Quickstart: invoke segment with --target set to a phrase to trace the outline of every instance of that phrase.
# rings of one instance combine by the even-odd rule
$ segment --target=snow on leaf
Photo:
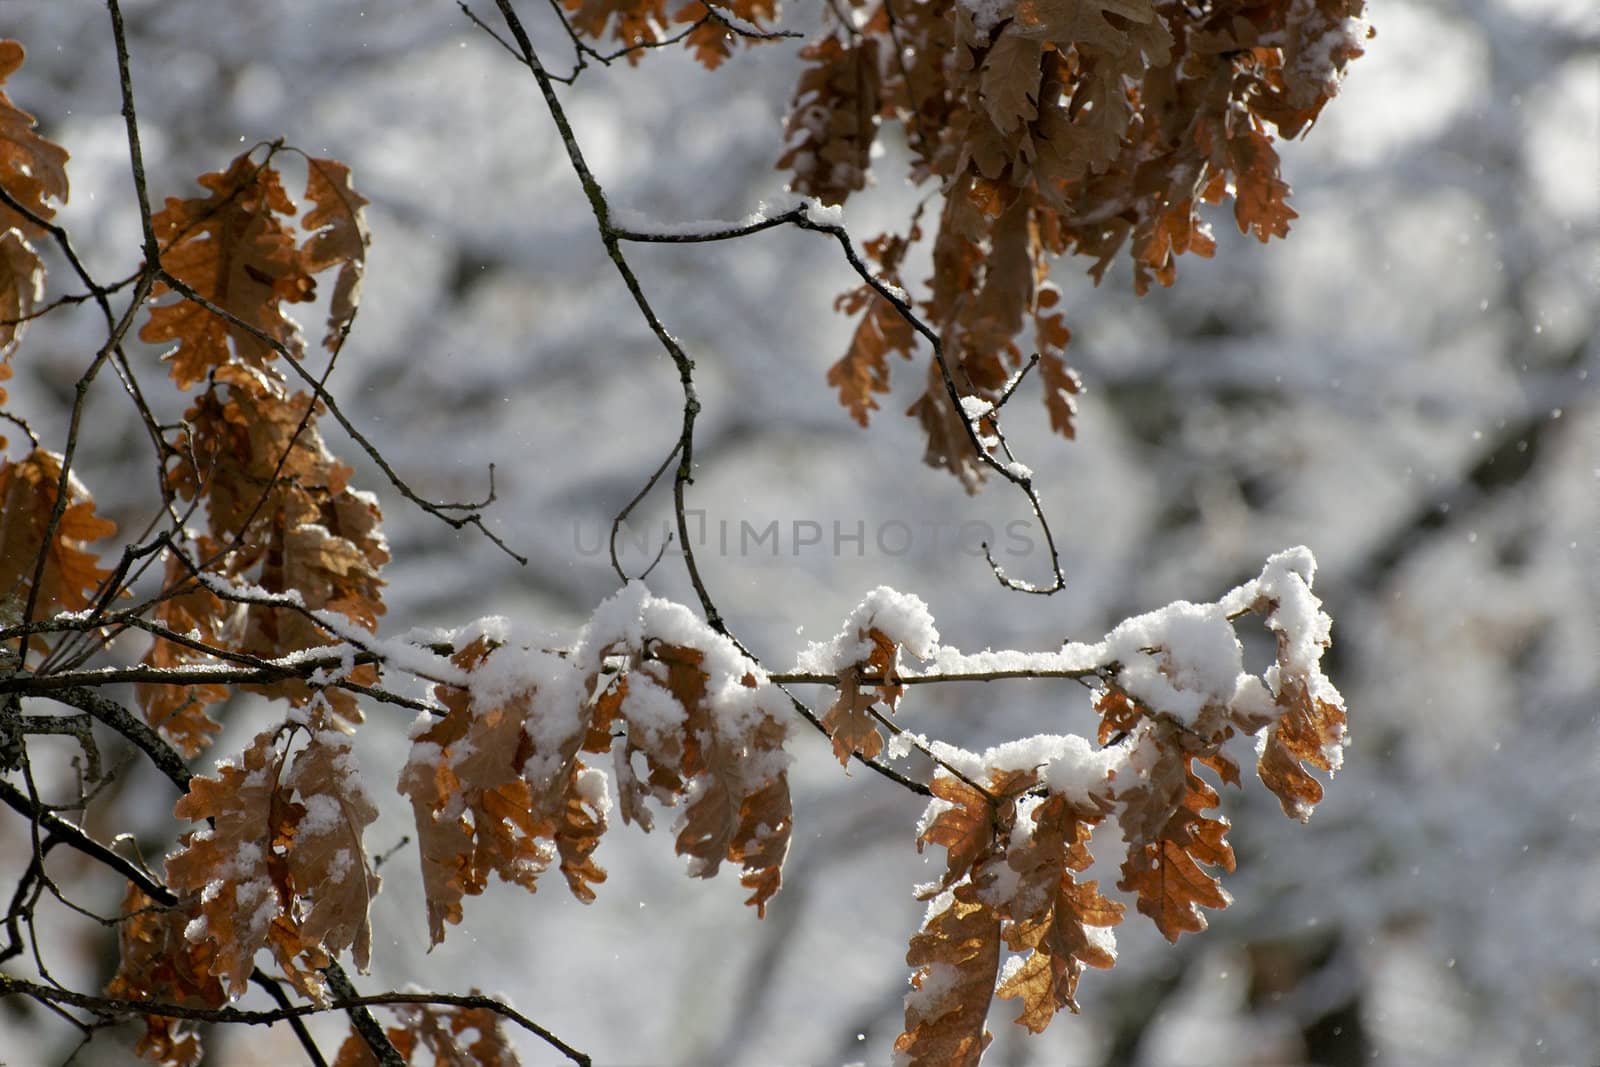
[[[755,891],[749,901],[763,915],[766,901],[778,888],[792,824],[782,743],[786,733],[781,723],[767,712],[759,712],[753,727],[741,735],[730,734],[721,718],[714,715],[702,665],[705,656],[697,649],[663,644],[653,647],[652,658],[668,666],[667,686],[686,711],[682,768],[687,802],[679,824],[675,850],[690,859],[690,874],[710,878],[724,860],[742,864],[744,884]],[[744,688],[755,689],[754,679],[746,677]]]
[[[440,685],[435,694],[450,711],[414,737],[410,756],[399,777],[399,792],[411,800],[417,831],[430,941],[435,946],[444,939],[446,922],[459,923],[463,917],[462,898],[484,892],[491,872],[533,891],[537,877],[553,859],[551,847],[537,839],[531,792],[520,773],[530,751],[523,725],[534,694],[522,693],[483,709],[474,708],[471,693]],[[487,641],[479,638],[451,658],[457,666],[470,669],[479,665],[492,651]]]
[[[938,774],[930,784],[934,799],[930,800],[917,841],[919,853],[926,845],[933,844],[947,849],[946,874],[929,895],[946,889],[967,875],[996,848],[996,813],[991,798],[965,782],[947,774]]]
[[[298,908],[310,904],[300,921],[300,936],[334,953],[350,947],[356,966],[365,973],[370,958],[371,928],[367,913],[381,883],[368,858],[362,839],[364,829],[377,819],[378,812],[360,783],[348,738],[334,731],[315,732],[310,743],[298,753],[284,782],[294,788],[305,811],[297,829],[289,856],[289,873]]]
[[[1254,54],[1263,69],[1253,110],[1275,126],[1283,137],[1296,138],[1315,121],[1322,108],[1338,93],[1348,63],[1364,53],[1363,41],[1372,34],[1363,16],[1365,0],[1298,0],[1280,15],[1281,27],[1273,37],[1283,43],[1281,49],[1262,49]]]
[[[264,730],[244,752],[240,763],[219,762],[216,777],[196,776],[173,810],[177,818],[208,821],[209,827],[185,832],[166,862],[168,885],[188,899],[196,914],[185,935],[215,947],[211,969],[233,998],[243,993],[258,949],[270,948],[282,972],[301,994],[320,1004],[326,999],[321,970],[343,949],[352,947],[357,964],[364,969],[371,949],[366,910],[378,885],[361,843],[361,832],[377,815],[360,786],[345,738],[333,732],[314,733],[287,772],[277,742],[296,731]]]
[[[1110,934],[1091,933],[1090,928],[1107,929],[1120,923],[1125,908],[1099,894],[1096,882],[1076,882],[1071,873],[1086,870],[1092,861],[1086,845],[1100,814],[1076,810],[1066,797],[1056,793],[1032,809],[1032,830],[1022,846],[1008,850],[1007,864],[1019,874],[1017,889],[1003,908],[1010,918],[1005,937],[1012,951],[1029,951],[1028,958],[997,987],[996,996],[1022,998],[1023,1010],[1017,1019],[1035,1033],[1043,1030],[1062,1006],[1077,1014],[1075,991],[1084,967],[1110,968],[1116,959]]]
[[[291,893],[286,858],[303,808],[291,802],[277,780],[282,760],[275,747],[275,731],[260,733],[244,752],[242,765],[218,764],[216,779],[197,775],[173,809],[175,818],[211,821],[210,829],[186,831],[166,863],[168,885],[176,892],[199,894],[199,916],[204,919],[203,937],[217,947],[214,972],[234,998],[244,992],[256,952],[275,936],[274,922],[286,912]]]
[[[435,693],[450,711],[443,719],[419,725],[400,785],[416,814],[431,935],[437,944],[447,923],[460,921],[462,897],[483,891],[489,873],[532,889],[539,874],[558,858],[573,894],[588,902],[605,873],[590,858],[604,831],[611,801],[604,772],[581,761],[580,754],[613,752],[624,819],[651,828],[648,800],[679,809],[674,845],[695,877],[711,877],[724,861],[738,864],[758,915],[778,888],[792,828],[784,724],[775,713],[778,695],[759,668],[683,606],[653,597],[635,582],[597,607],[575,648],[561,652],[516,650],[480,635],[453,657],[468,674],[464,690],[440,685]]]
[[[1257,766],[1260,778],[1278,797],[1285,814],[1305,822],[1323,796],[1323,786],[1303,769],[1305,764],[1333,775],[1341,766],[1347,741],[1344,698],[1323,673],[1320,659],[1331,643],[1331,621],[1311,589],[1317,565],[1309,550],[1301,547],[1271,556],[1258,580],[1229,595],[1236,600],[1254,593],[1251,611],[1264,615],[1267,628],[1276,636],[1277,660],[1265,673],[1265,685],[1272,692],[1275,716],[1267,727]]]
[[[970,886],[942,895],[931,906],[922,930],[912,936],[906,962],[915,969],[905,1001],[905,1029],[894,1044],[898,1062],[911,1067],[974,1067],[993,1036],[983,1026],[993,994],[1000,953],[1000,918],[990,907],[970,897]]]
[[[875,758],[883,749],[883,739],[870,712],[873,705],[882,702],[892,713],[903,691],[896,679],[899,645],[875,625],[857,633],[858,647],[864,643],[871,651],[864,660],[841,668],[838,676],[839,696],[822,719],[832,741],[835,755],[843,766],[848,766],[851,755],[858,752],[867,759]],[[869,691],[863,692],[859,682],[863,675],[873,676],[879,679]]]

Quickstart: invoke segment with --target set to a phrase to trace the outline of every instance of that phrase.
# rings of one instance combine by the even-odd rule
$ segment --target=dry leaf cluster
[[[810,45],[788,122],[789,148],[779,164],[793,172],[793,188],[837,205],[868,184],[871,150],[885,125],[899,126],[909,151],[911,182],[928,187],[937,212],[932,234],[933,271],[919,309],[936,331],[960,393],[998,403],[1029,352],[1036,353],[1051,426],[1070,439],[1079,379],[1062,358],[1070,336],[1058,289],[1046,279],[1054,259],[1070,254],[1090,257],[1097,282],[1124,246],[1131,250],[1135,288],[1174,282],[1178,253],[1209,256],[1216,247],[1200,208],[1232,199],[1236,224],[1264,241],[1285,235],[1293,217],[1273,142],[1305,131],[1335,93],[1346,65],[1361,53],[1363,0],[1288,0],[1192,4],[1169,0],[1028,0],[991,4],[905,0],[853,0],[832,6],[831,33]],[[891,352],[910,359],[916,340],[881,296],[861,290],[840,297],[843,310],[863,315],[849,348],[828,374],[843,403],[862,424],[888,388]],[[974,492],[985,474],[936,364],[929,363],[926,389],[910,410],[926,430],[928,463],[951,470]],[[905,288],[898,272],[908,245],[925,237],[921,206],[904,232],[867,242],[883,278]]]
[[[152,425],[167,532],[110,557],[113,533],[64,453],[35,447],[0,461],[0,589],[16,687],[75,669],[74,635],[142,630],[151,636],[132,680],[145,725],[119,728],[183,788],[172,815],[185,826],[156,883],[129,882],[120,923],[121,961],[105,995],[167,1009],[221,1010],[262,977],[261,958],[311,1006],[339,1002],[342,954],[365,971],[373,948],[368,909],[380,883],[363,834],[379,813],[356,768],[365,700],[420,710],[397,790],[412,806],[429,938],[438,944],[493,877],[532,890],[552,867],[583,902],[607,879],[594,856],[613,810],[647,830],[671,811],[674,848],[697,878],[733,864],[760,915],[778,891],[794,822],[784,742],[798,711],[829,736],[840,764],[873,766],[915,747],[934,761],[929,801],[916,841],[945,849],[944,873],[921,891],[929,916],[910,942],[911,991],[897,1048],[913,1064],[973,1064],[991,1039],[985,1024],[994,997],[1020,1001],[1019,1023],[1036,1032],[1075,1000],[1084,968],[1110,968],[1125,907],[1086,876],[1104,834],[1121,836],[1116,888],[1169,939],[1204,929],[1235,861],[1212,778],[1237,787],[1241,769],[1223,747],[1238,735],[1259,737],[1257,775],[1291,817],[1308,818],[1344,747],[1344,704],[1319,667],[1329,625],[1310,589],[1309,554],[1288,553],[1219,603],[1130,621],[1100,644],[1030,659],[1040,677],[1073,677],[1094,686],[1098,736],[1029,738],[975,755],[903,730],[911,688],[952,672],[960,655],[907,635],[903,616],[857,612],[819,675],[834,695],[815,716],[721,627],[630,582],[565,648],[527,646],[503,622],[483,621],[426,644],[377,639],[388,554],[378,502],[328,448],[319,429],[332,401],[325,384],[355,319],[369,236],[347,166],[275,142],[253,147],[148,215],[150,252],[126,320],[98,357],[131,378],[123,333],[156,345],[187,410],[177,426]],[[798,191],[837,205],[872,181],[873,148],[887,123],[904,132],[912,179],[929,193],[905,229],[863,243],[874,279],[837,301],[859,324],[826,381],[863,426],[889,387],[891,363],[937,337],[926,389],[910,409],[927,431],[927,458],[976,490],[985,470],[975,449],[1002,449],[996,414],[1035,357],[1051,427],[1071,438],[1079,379],[1063,360],[1070,334],[1050,265],[1066,253],[1090,256],[1097,281],[1127,246],[1137,288],[1172,283],[1177,253],[1213,251],[1199,208],[1232,199],[1237,225],[1264,240],[1285,234],[1292,217],[1273,142],[1310,126],[1360,49],[1362,0],[1274,0],[1196,5],[1158,0],[1024,0],[984,5],[935,0],[850,0],[828,6],[826,32],[807,46],[781,161]],[[39,244],[68,193],[66,153],[0,92],[0,382],[46,293]],[[649,48],[680,42],[713,69],[740,40],[772,40],[776,0],[562,0],[575,40],[614,44],[633,63]],[[500,1014],[476,1003],[399,1003],[386,1038],[358,1025],[335,1062],[516,1063]],[[284,720],[202,775],[181,770],[217,737],[213,710],[243,689],[283,703]],[[151,1010],[137,1051],[152,1062],[190,1067],[203,1059],[197,1018]],[[1241,670],[1235,623],[1259,617],[1278,641],[1276,661],[1260,676]],[[932,270],[922,299],[897,301],[910,248],[931,237]],[[331,284],[320,354],[309,350],[290,309],[315,298]],[[129,611],[120,606],[145,563],[159,563],[159,591]],[[0,84],[22,64],[22,47],[0,41]],[[429,680],[425,699],[400,698],[386,684]],[[290,171],[306,175],[299,200],[288,193]]]

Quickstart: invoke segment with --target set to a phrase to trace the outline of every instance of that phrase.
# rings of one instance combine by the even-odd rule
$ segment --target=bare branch
[[[217,1023],[263,1025],[340,1010],[347,1011],[382,1006],[439,1005],[489,1010],[537,1037],[573,1063],[588,1067],[590,1058],[520,1012],[491,996],[438,993],[390,993],[354,995],[335,988],[338,995],[325,1006],[309,1005],[252,1011],[225,1007],[212,1009],[156,1002],[94,996],[35,983],[0,973],[0,997],[24,996],[44,1004],[70,1005],[103,1016],[134,1016],[149,1015]]]
[[[682,244],[717,242],[745,237],[786,224],[830,236],[837,241],[850,267],[877,295],[889,303],[909,326],[929,344],[952,404],[960,412],[962,396],[944,354],[942,341],[934,330],[917,315],[904,291],[879,279],[862,260],[847,230],[838,222],[814,216],[819,209],[808,200],[775,215],[768,215],[746,222],[688,232],[674,230],[652,231],[612,227],[608,218],[602,220],[602,230],[619,242]],[[998,581],[1013,591],[1049,595],[1066,587],[1054,535],[1031,477],[998,460],[983,444],[971,419],[962,419],[968,440],[981,462],[1023,492],[1043,532],[1050,563],[1051,581],[1042,586],[1008,577],[985,546],[985,557]]]

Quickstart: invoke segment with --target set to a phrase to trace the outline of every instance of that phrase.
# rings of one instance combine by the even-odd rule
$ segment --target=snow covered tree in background
[[[1155,443],[1208,410],[1243,441],[1275,419],[1172,367],[1133,390],[1111,365],[1075,372],[1067,346],[1115,347],[1112,286],[1074,298],[1055,261],[1087,255],[1092,277],[1173,284],[1178,253],[1219,251],[1201,212],[1227,202],[1239,231],[1267,243],[1292,221],[1277,142],[1310,129],[1369,40],[1360,0],[1220,4],[850,1],[799,14],[763,0],[718,4],[571,0],[535,12],[499,2],[320,34],[314,60],[293,22],[327,17],[293,2],[196,46],[180,10],[93,10],[104,49],[101,92],[80,149],[50,93],[25,94],[22,45],[1,44],[0,207],[6,253],[1,377],[21,368],[0,479],[1,739],[11,893],[0,989],[31,1043],[76,1053],[191,1065],[221,1041],[226,1062],[389,1063],[817,1058],[816,1021],[920,1064],[975,1063],[997,1026],[1008,1057],[1161,1059],[1208,1020],[1263,1056],[1362,1057],[1343,1029],[1384,1033],[1385,1014],[1350,1015],[1348,948],[1295,940],[1265,909],[1280,887],[1310,884],[1292,837],[1232,832],[1218,785],[1243,786],[1246,761],[1276,810],[1305,822],[1346,753],[1344,700],[1322,669],[1332,638],[1310,549],[1267,550],[1192,602],[1146,588],[1165,546],[1106,542],[1140,482],[1079,409],[1101,387]],[[814,951],[830,981],[843,964],[882,974],[902,957],[878,939],[910,936],[911,989],[888,988],[897,1033],[878,1033],[876,997],[841,979],[796,1029],[772,989],[809,897],[844,947]],[[1393,836],[1339,827],[1347,864],[1288,909],[1298,924],[1360,927],[1333,895],[1359,896]],[[808,840],[848,842],[866,826],[886,841],[944,850],[931,879],[888,895],[879,861],[819,860]],[[618,937],[577,928],[556,895],[507,897],[557,877],[593,911],[637,895],[649,968],[617,966]],[[902,562],[886,534],[956,525],[969,581]],[[927,363],[905,398],[916,440],[884,418],[850,440],[809,390],[863,426],[895,388],[891,355]],[[650,180],[618,194],[623,116],[641,110],[656,66]],[[721,122],[742,77],[797,79],[787,117]],[[1225,965],[1182,953],[1209,918],[1245,962],[1259,1019],[1245,1024]],[[1158,1010],[1130,904],[1192,977]],[[481,131],[453,153],[400,146],[442,101]],[[1470,476],[1486,492],[1549,423],[1535,404]],[[744,250],[786,230],[811,243],[805,285],[762,269]],[[1388,574],[1459,499],[1455,492],[1368,554],[1372,574]],[[853,588],[842,629],[821,643],[792,640],[835,596],[796,596],[795,580]],[[1201,334],[1245,330],[1265,294],[1212,289]],[[370,84],[369,45],[382,62],[427,54],[430,92]],[[736,163],[778,159],[796,197],[747,196]],[[215,124],[173,85],[227,84],[243,111]],[[16,34],[39,55],[87,14],[54,7]],[[968,508],[946,477],[900,494],[907,445],[979,498]],[[628,319],[654,350],[584,377]],[[798,507],[787,546],[749,501],[768,487]],[[679,857],[708,882],[693,904],[644,865]],[[68,218],[68,175],[84,166],[104,230]],[[1402,945],[1418,920],[1398,896],[1364,905]],[[1082,971],[1118,963],[1118,933],[1134,940],[1134,979],[1082,985]],[[384,281],[385,212],[417,236]],[[814,321],[828,284],[849,326],[837,349]],[[674,849],[633,840],[596,848],[666,813]],[[827,790],[888,792],[841,825]],[[1552,974],[1549,1004],[1593,994],[1594,976]],[[490,460],[481,501],[450,503],[469,464]],[[648,263],[647,244],[747,258]],[[705,165],[725,178],[717,201],[680,200]],[[266,98],[280,128],[239,138],[236,124]],[[810,422],[828,425],[828,445],[793,453],[782,441]],[[1085,996],[1102,1038],[1051,1020]],[[539,119],[544,154],[520,155],[517,112]],[[725,881],[766,921],[732,931]],[[718,474],[762,454],[773,440],[780,462],[720,485]],[[1236,844],[1254,904],[1227,911]],[[694,104],[675,58],[679,48],[709,72]],[[944,642],[926,601],[957,591],[941,621],[977,654]],[[505,240],[495,208],[552,231]],[[229,1041],[244,1024],[268,1024],[288,1045]],[[320,118],[304,135],[286,94],[305,91]],[[833,566],[799,559],[832,526]],[[552,603],[505,593],[519,582],[564,591]],[[1019,402],[1037,391],[1049,434],[1036,432]],[[1584,1039],[1582,1026],[1552,1029],[1554,1055]],[[1177,390],[1219,394],[1216,405],[1173,407]],[[647,515],[663,522],[659,546],[632,539]],[[912,889],[927,908],[919,931],[901,918]],[[169,79],[141,70],[179,41]],[[1372,590],[1348,606],[1380,632]],[[536,208],[529,177],[568,198]],[[203,158],[198,196],[174,167]],[[516,418],[472,413],[517,395]],[[855,476],[809,486],[806,465]],[[717,984],[731,990],[726,1009],[695,1000]],[[802,375],[765,353],[782,338]],[[753,945],[736,987],[719,976]],[[734,207],[737,222],[677,222]],[[583,969],[615,1004],[585,999]],[[1083,522],[1085,486],[1108,498]]]

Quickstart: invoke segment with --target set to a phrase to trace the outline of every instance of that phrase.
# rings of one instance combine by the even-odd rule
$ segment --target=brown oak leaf
[[[45,270],[35,251],[21,232],[11,229],[0,232],[0,369],[0,380],[10,377],[10,368],[5,362],[19,344],[37,303],[43,298]],[[6,391],[0,387],[0,403],[5,403]],[[5,442],[0,437],[0,447]]]
[[[934,797],[944,803],[925,824],[918,836],[918,851],[931,844],[945,848],[947,853],[946,871],[941,881],[926,893],[930,897],[960,880],[996,849],[997,818],[994,804],[989,796],[963,781],[947,774],[938,774],[930,784]]]
[[[1006,941],[1013,951],[1029,950],[1026,959],[996,988],[996,997],[1023,999],[1023,1009],[1017,1020],[1034,1032],[1041,1032],[1062,1006],[1077,1014],[1076,989],[1084,967],[1110,968],[1116,959],[1104,938],[1090,932],[1090,928],[1110,928],[1121,922],[1125,908],[1100,894],[1095,881],[1077,882],[1072,873],[1086,870],[1093,861],[1086,846],[1099,812],[1079,812],[1061,795],[1048,796],[1032,810],[1033,828],[1023,847],[1008,850],[1007,864],[1018,873],[1017,887],[1005,909],[1011,920],[1006,929]]]
[[[1124,803],[1123,827],[1130,846],[1117,888],[1137,893],[1137,910],[1151,918],[1168,941],[1176,941],[1182,933],[1203,931],[1208,923],[1199,908],[1222,909],[1232,901],[1217,879],[1203,867],[1233,871],[1235,864],[1233,851],[1224,838],[1230,824],[1223,817],[1207,817],[1203,812],[1218,805],[1218,794],[1189,768],[1190,755],[1180,753],[1163,759],[1162,766],[1177,768],[1182,780],[1182,795],[1163,820],[1150,818],[1163,807],[1160,790],[1133,790],[1117,798]],[[1151,822],[1160,822],[1152,834],[1144,830]]]
[[[992,999],[1000,952],[1000,924],[998,915],[987,905],[965,896],[960,889],[950,894],[947,906],[926,920],[922,929],[911,940],[906,962],[915,969],[905,1007],[905,1029],[893,1045],[898,1061],[913,1067],[974,1067],[993,1037],[983,1025]]]
[[[162,249],[161,265],[207,300],[277,342],[298,353],[299,341],[296,326],[280,307],[284,302],[309,299],[314,285],[302,262],[292,230],[282,219],[296,215],[296,207],[283,188],[278,173],[267,163],[256,163],[249,151],[236,158],[225,171],[203,175],[198,182],[210,192],[206,198],[172,199],[151,220]],[[150,343],[178,342],[167,357],[176,386],[185,390],[204,379],[211,370],[236,359],[252,367],[264,367],[276,354],[271,346],[247,330],[180,296],[168,304],[151,304],[149,319],[138,336]],[[159,282],[153,295],[158,299],[172,290]]]
[[[228,995],[214,970],[217,948],[210,940],[188,938],[184,931],[197,917],[196,900],[186,906],[168,907],[159,904],[130,882],[124,897],[118,933],[119,954],[117,971],[104,990],[107,997],[132,1000],[143,1000],[200,1008],[219,1008],[227,1002]],[[135,1048],[136,1055],[166,1067],[196,1067],[204,1055],[195,1022],[166,1016],[146,1015],[141,1017],[145,1030]]]
[[[69,157],[65,149],[38,135],[34,117],[16,106],[4,91],[0,89],[0,186],[35,218],[47,221],[53,218],[56,209],[50,202],[63,203],[68,199],[69,186],[65,167]],[[24,47],[15,40],[0,39],[0,85],[4,84],[23,64],[25,57]],[[0,234],[13,227],[30,236],[37,236],[43,231],[33,220],[4,203],[0,203]]]
[[[62,461],[55,453],[38,448],[20,460],[0,459],[0,601],[15,600],[19,611],[28,598],[40,553],[45,561],[36,596],[36,616],[84,609],[90,605],[92,595],[111,572],[98,566],[98,557],[85,546],[116,533],[116,524],[95,514],[93,498],[76,478],[69,478],[67,503],[46,546],[49,521],[56,504]],[[43,647],[43,638],[30,639],[30,647]]]
[[[362,787],[348,737],[332,730],[313,734],[309,744],[297,753],[284,783],[295,790],[303,813],[297,824],[288,862],[291,891],[296,899],[300,937],[333,953],[350,947],[355,964],[363,973],[368,967],[371,946],[370,905],[381,883],[363,847],[363,831],[377,819],[378,811]]]
[[[387,1028],[386,1035],[406,1064],[420,1064],[417,1053],[426,1051],[435,1067],[518,1067],[519,1061],[503,1027],[500,1015],[488,1007],[465,1005],[424,1003],[400,1005],[393,1008],[402,1020],[401,1025]],[[378,1061],[361,1035],[352,1031],[339,1048],[333,1067],[378,1067]],[[470,996],[482,996],[476,988],[470,991]],[[475,1035],[471,1041],[464,1040],[468,1033]]]
[[[450,712],[414,737],[410,757],[401,773],[398,790],[410,799],[414,812],[431,944],[437,945],[445,937],[445,924],[461,922],[463,896],[482,893],[491,873],[533,891],[538,876],[554,858],[554,848],[538,839],[531,790],[519,774],[532,748],[522,727],[534,694],[518,694],[489,708],[474,708],[470,692],[440,685],[435,693]],[[487,642],[480,638],[455,654],[453,663],[471,669],[492,651]]]
[[[185,832],[166,863],[168,885],[176,892],[199,894],[199,915],[187,934],[217,946],[213,971],[233,998],[244,993],[255,954],[275,936],[274,924],[286,912],[291,899],[287,858],[304,807],[293,803],[278,781],[283,759],[275,747],[276,731],[259,733],[243,754],[242,765],[218,763],[216,779],[197,775],[174,807],[175,818],[212,821],[210,828]]]
[[[370,202],[352,188],[348,166],[333,159],[310,158],[307,162],[308,172],[305,198],[313,204],[300,223],[311,234],[300,250],[300,267],[307,275],[314,275],[335,266],[339,268],[330,302],[327,329],[323,344],[328,351],[336,353],[354,319],[359,301],[366,254],[371,238],[365,223],[363,208]]]

